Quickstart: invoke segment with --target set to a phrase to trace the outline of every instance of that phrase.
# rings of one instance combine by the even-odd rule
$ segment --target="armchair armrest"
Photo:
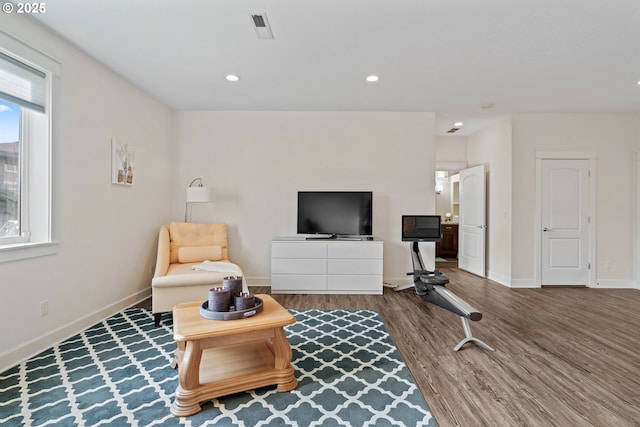
[[[160,229],[158,241],[158,249],[154,277],[164,276],[167,274],[170,263],[170,243],[169,228],[164,224]]]

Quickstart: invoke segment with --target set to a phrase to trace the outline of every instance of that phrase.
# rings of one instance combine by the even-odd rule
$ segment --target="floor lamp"
[[[192,181],[186,189],[185,216],[184,222],[188,222],[188,211],[189,213],[189,222],[191,219],[191,213],[188,208],[190,204],[195,203],[208,203],[212,201],[212,188],[203,186],[202,178],[197,178]],[[196,184],[197,180],[200,183]]]

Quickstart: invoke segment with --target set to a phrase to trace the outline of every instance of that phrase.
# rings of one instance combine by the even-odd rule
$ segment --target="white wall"
[[[463,136],[440,136],[436,136],[436,163],[465,163],[467,160],[467,137]]]
[[[150,294],[150,267],[155,263],[155,249],[158,226],[170,219],[170,139],[171,111],[69,44],[42,27],[33,20],[24,16],[0,14],[0,28],[49,55],[61,61],[61,82],[57,110],[53,112],[57,135],[54,148],[55,198],[58,206],[57,219],[60,247],[57,255],[0,263],[0,290],[2,297],[0,340],[0,371]],[[134,186],[127,188],[112,185],[110,174],[110,137],[128,142],[136,147],[136,174]],[[44,300],[49,300],[49,315],[41,317],[39,303]]]
[[[491,279],[506,285],[511,285],[512,188],[512,140],[511,117],[508,116],[469,136],[467,143],[467,159],[469,167],[484,164],[487,175],[487,246],[486,259],[487,276]]]
[[[634,279],[634,259],[635,237],[633,232],[635,225],[635,155],[640,139],[637,114],[514,114],[513,119],[513,247],[512,277],[520,286],[535,283],[534,240],[536,178],[535,173],[535,151],[539,149],[550,150],[577,150],[597,152],[596,215],[597,226],[596,269],[596,280],[601,287],[632,287]]]
[[[400,240],[401,214],[430,214],[435,212],[434,199],[434,113],[302,112],[177,112],[175,116],[174,142],[179,149],[176,164],[179,173],[174,190],[173,217],[184,216],[184,188],[194,177],[202,177],[207,185],[214,187],[216,201],[209,205],[195,205],[193,212],[193,222],[225,222],[229,228],[229,257],[241,266],[250,284],[268,283],[270,279],[270,241],[274,236],[296,235],[297,190],[373,190],[373,230],[376,237],[384,240],[384,278],[389,281],[406,281],[406,272],[411,270],[410,248]]]

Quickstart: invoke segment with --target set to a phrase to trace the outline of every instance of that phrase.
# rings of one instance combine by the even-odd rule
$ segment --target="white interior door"
[[[590,222],[589,205],[589,160],[546,159],[542,161],[541,238],[541,285],[589,285],[589,228]]]
[[[486,276],[485,269],[486,211],[486,192],[485,169],[484,165],[474,167],[460,171],[459,194],[460,211],[459,220],[459,255],[458,264],[459,268],[465,270],[482,277]]]

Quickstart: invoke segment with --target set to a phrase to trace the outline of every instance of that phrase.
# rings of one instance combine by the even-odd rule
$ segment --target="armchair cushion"
[[[170,244],[170,257],[169,261],[171,264],[178,263],[178,252],[180,247],[203,246],[218,246],[226,248],[227,240],[226,227],[222,227],[218,224],[179,223],[173,222],[169,224]],[[223,250],[221,259],[226,259],[226,255]]]
[[[201,262],[206,260],[211,261],[218,261],[222,259],[222,248],[218,245],[208,245],[204,246],[185,246],[178,248],[178,263],[186,263]]]
[[[166,275],[153,278],[152,285],[157,295],[167,288],[184,289],[194,287],[206,287],[200,293],[197,299],[206,299],[209,289],[213,287],[222,286],[222,282],[225,277],[232,275],[243,275],[242,270],[234,264],[229,263],[229,268],[236,267],[233,272],[227,271],[211,271],[197,270],[192,267],[199,265],[199,263],[188,263],[186,264],[172,264],[169,269]],[[165,311],[170,311],[175,303],[174,303]],[[192,301],[188,299],[180,302]],[[160,301],[153,301],[154,304]],[[243,291],[248,291],[248,289],[243,289]]]

